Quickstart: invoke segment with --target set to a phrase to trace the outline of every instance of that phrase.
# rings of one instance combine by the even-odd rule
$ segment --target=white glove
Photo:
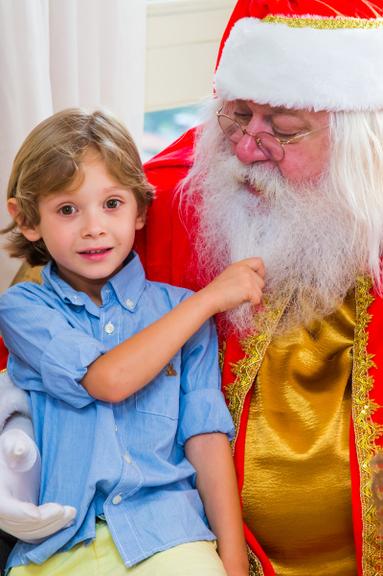
[[[22,429],[11,428],[0,435],[0,529],[26,542],[36,542],[71,524],[76,514],[76,509],[70,506],[64,506],[52,503],[37,506],[40,477],[40,456],[36,444]]]

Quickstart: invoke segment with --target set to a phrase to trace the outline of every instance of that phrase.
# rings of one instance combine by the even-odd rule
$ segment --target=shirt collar
[[[106,290],[108,286],[112,287],[118,300],[122,307],[132,312],[134,311],[145,287],[146,280],[144,270],[137,252],[132,252],[130,257],[124,267],[114,276],[110,280],[102,289],[102,293]]]
[[[58,275],[55,263],[51,261],[43,268],[42,275],[43,283],[51,287],[63,301],[69,302],[75,305],[84,305],[84,294],[78,291],[73,288],[65,281]]]
[[[108,281],[102,289],[101,293],[104,301],[107,293],[111,286],[121,306],[133,313],[145,287],[145,273],[139,257],[136,252],[132,252],[123,268]],[[55,263],[51,260],[44,268],[42,272],[43,282],[51,286],[61,299],[77,306],[86,305],[87,308],[98,309],[91,299],[82,292],[77,291],[72,287],[57,274]],[[93,312],[96,310],[89,310]]]

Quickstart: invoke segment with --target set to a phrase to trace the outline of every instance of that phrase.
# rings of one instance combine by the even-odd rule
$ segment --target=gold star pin
[[[169,362],[165,368],[165,372],[167,376],[175,376],[177,375],[177,371],[175,370],[173,364]]]

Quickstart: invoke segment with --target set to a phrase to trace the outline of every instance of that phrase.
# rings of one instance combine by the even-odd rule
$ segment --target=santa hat
[[[383,0],[238,0],[223,37],[218,56],[215,79],[216,95],[226,100],[243,99],[271,105],[332,111],[369,110],[383,109]]]

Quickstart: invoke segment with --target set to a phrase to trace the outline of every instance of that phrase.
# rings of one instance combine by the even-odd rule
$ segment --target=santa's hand
[[[12,429],[10,430],[6,430],[0,437],[0,458],[8,468],[16,472],[24,473],[30,470],[35,466],[39,467],[36,472],[40,472],[40,458],[38,449],[35,443],[23,430],[17,429]]]
[[[24,541],[31,542],[40,540],[69,525],[77,513],[73,507],[50,503],[37,507],[40,479],[40,456],[36,445],[32,439],[22,430],[16,428],[4,431],[0,437],[0,529]]]
[[[28,502],[23,502],[14,498],[8,494],[0,493],[0,528],[4,531],[26,542],[37,542],[46,537],[71,524],[76,514],[76,509],[69,506],[63,506],[53,503],[49,503],[38,506]]]

